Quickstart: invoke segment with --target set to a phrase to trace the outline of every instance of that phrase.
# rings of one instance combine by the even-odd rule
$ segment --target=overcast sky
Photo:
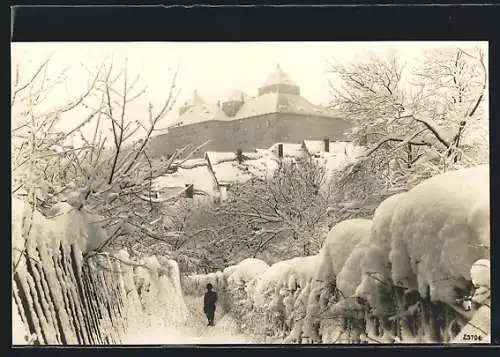
[[[327,61],[333,58],[340,61],[347,61],[362,55],[365,50],[376,50],[396,49],[401,59],[406,62],[411,62],[418,58],[426,48],[455,44],[449,42],[279,42],[176,43],[78,43],[12,43],[12,61],[21,65],[21,78],[28,75],[30,69],[46,57],[48,53],[55,51],[48,76],[56,76],[63,68],[72,67],[67,83],[70,92],[77,93],[88,79],[88,73],[82,69],[81,62],[90,67],[97,65],[107,55],[112,54],[117,61],[127,57],[129,70],[132,75],[140,71],[142,80],[139,86],[148,85],[148,92],[144,99],[159,104],[167,95],[173,68],[180,62],[180,71],[177,84],[182,91],[177,104],[183,103],[196,89],[208,103],[226,99],[234,90],[241,90],[252,96],[256,95],[257,91],[278,63],[301,88],[302,95],[315,104],[328,104],[329,92],[325,72]],[[135,110],[142,111],[143,103],[138,103]],[[62,126],[73,127],[73,123],[66,121]],[[169,117],[169,121],[175,119],[177,110]]]

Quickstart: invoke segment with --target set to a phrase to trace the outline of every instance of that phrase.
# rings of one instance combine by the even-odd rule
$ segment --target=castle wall
[[[351,127],[350,123],[341,119],[299,115],[288,113],[274,113],[264,115],[225,122],[212,121],[172,128],[169,133],[153,138],[148,150],[152,156],[168,155],[177,149],[191,143],[193,148],[210,139],[213,140],[201,150],[195,157],[201,157],[205,151],[235,151],[239,148],[245,151],[252,151],[256,148],[267,148],[277,142],[300,142],[305,139],[314,140],[319,140],[327,137],[331,139],[343,139],[343,133]]]

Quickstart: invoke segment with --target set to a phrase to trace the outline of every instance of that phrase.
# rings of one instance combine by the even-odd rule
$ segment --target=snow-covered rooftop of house
[[[206,103],[196,90],[193,91],[193,96],[185,102],[185,105],[188,106],[200,106],[206,104]]]
[[[340,153],[351,152],[356,148],[352,142],[329,141],[329,153]],[[303,142],[305,148],[310,155],[314,155],[325,152],[325,144],[323,140],[304,140]]]
[[[189,168],[185,168],[179,167],[177,171],[173,173],[161,176],[155,179],[154,184],[157,189],[177,187],[184,188],[186,184],[193,184],[195,190],[203,191],[211,195],[216,195],[216,183],[215,183],[207,165]]]
[[[181,168],[188,169],[200,166],[207,166],[207,161],[203,158],[194,158],[196,159],[182,160],[178,160],[174,161],[174,164]]]
[[[214,174],[219,184],[242,183],[257,175],[260,179],[270,178],[278,165],[272,152],[265,150],[261,150],[258,152],[243,152],[244,159],[242,163],[238,163],[236,154],[229,152],[207,152],[206,156],[210,162]]]
[[[272,152],[274,155],[278,156],[278,145],[281,144],[283,145],[283,155],[286,159],[286,157],[296,158],[301,157],[304,153],[303,149],[302,148],[302,144],[298,143],[274,143],[268,150]]]
[[[355,162],[358,158],[365,151],[365,147],[356,146],[348,142],[330,142],[330,151],[326,152],[320,148],[316,151],[312,151],[313,159],[317,164],[325,169],[325,178],[326,176],[325,184],[327,184],[335,175],[338,171],[343,169],[348,165]],[[340,144],[336,146],[332,146],[332,144]],[[315,149],[314,145],[309,149]],[[319,143],[324,144],[320,140]],[[317,142],[313,142],[313,144],[317,144]]]

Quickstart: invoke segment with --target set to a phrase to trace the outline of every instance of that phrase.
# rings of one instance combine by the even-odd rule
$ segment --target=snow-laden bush
[[[90,214],[84,211],[80,211],[65,203],[59,203],[57,206],[57,214],[48,219],[35,209],[33,211],[31,206],[26,204],[21,200],[13,197],[12,202],[12,245],[14,250],[13,257],[14,261],[18,257],[20,252],[25,248],[30,249],[41,243],[47,248],[53,250],[58,250],[61,243],[67,246],[75,245],[83,253],[90,251],[98,247],[108,238],[104,230],[95,222],[99,221],[99,217]],[[27,234],[23,234],[23,229],[27,229],[27,227],[31,227]]]
[[[371,313],[376,316],[383,316],[388,314],[391,307],[388,298],[392,291],[391,268],[389,260],[389,256],[391,245],[391,227],[392,217],[397,206],[398,201],[403,194],[399,193],[389,197],[378,206],[374,214],[372,222],[371,232],[369,236],[369,244],[362,259],[360,266],[361,270],[361,282],[356,289],[355,295],[364,298],[368,303],[371,309]]]
[[[256,274],[249,280],[242,282],[240,278],[242,274],[238,272],[237,266],[226,268],[226,272],[230,273],[227,292],[231,295],[231,302],[227,312],[238,317],[241,329],[259,336],[268,338],[283,337],[290,331],[300,336],[301,328],[297,326],[305,315],[310,282],[315,274],[319,260],[317,255],[307,257],[299,257],[277,263],[265,269],[261,263],[261,270],[256,263],[252,271]]]
[[[236,265],[232,267],[227,268],[223,271],[228,283],[230,288],[236,287],[243,286],[254,278],[260,275],[266,271],[269,267],[269,265],[263,261],[259,259],[249,258],[242,261]]]
[[[479,304],[479,307],[472,317],[462,329],[452,342],[455,343],[468,343],[472,342],[487,343],[491,343],[491,332],[490,285],[490,260],[482,259],[475,262],[471,268],[471,272],[470,272],[475,291],[472,297],[472,302]],[[464,336],[475,336],[475,340],[468,340],[464,339]]]
[[[471,281],[470,270],[472,265],[476,260],[489,257],[489,165],[481,165],[476,167],[448,172],[428,179],[400,197],[397,208],[394,212],[391,225],[391,250],[389,258],[392,264],[392,279],[395,284],[405,286],[409,289],[418,291],[421,297],[428,297],[433,301],[442,301],[451,305],[455,302],[457,289],[468,289]]]
[[[331,302],[334,302],[340,298],[342,293],[337,288],[337,278],[349,257],[357,245],[369,237],[372,221],[364,219],[351,219],[339,223],[331,229],[324,243],[319,255],[319,263],[318,268],[311,286],[311,292],[308,300],[307,313],[304,323],[303,331],[304,335],[316,341],[320,341],[320,331],[321,315],[327,308]]]
[[[343,265],[339,272],[336,265],[325,265],[319,275],[319,280],[327,278],[335,287],[325,288],[324,283],[316,282],[311,292],[307,323],[304,332],[313,338],[320,339],[324,343],[369,341],[388,342],[449,342],[467,322],[465,305],[470,305],[467,295],[473,285],[476,289],[471,300],[480,310],[484,310],[482,304],[489,299],[489,252],[489,213],[488,166],[452,171],[426,180],[408,192],[392,196],[379,205],[374,216],[370,234],[359,240],[346,259],[339,260]],[[336,241],[330,236],[324,247]],[[320,323],[311,316],[317,315],[321,313]],[[479,314],[472,317],[475,322],[478,318]],[[457,308],[464,312],[456,313]]]
[[[320,257],[321,262],[317,273],[316,278],[326,283],[334,283],[337,277],[355,246],[369,235],[369,231],[371,226],[371,220],[361,219],[351,219],[339,223],[330,230],[321,250]]]

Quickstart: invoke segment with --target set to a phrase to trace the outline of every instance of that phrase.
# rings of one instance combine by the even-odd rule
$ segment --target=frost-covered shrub
[[[410,289],[418,291],[421,297],[429,297],[433,301],[441,301],[451,304],[456,300],[456,289],[468,289],[471,280],[470,269],[475,260],[489,257],[489,165],[481,165],[476,167],[448,172],[428,179],[403,195],[398,201],[398,208],[394,213],[391,225],[391,245],[390,260],[392,264],[392,279],[395,284],[406,286]]]
[[[398,201],[403,194],[395,194],[382,202],[377,208],[373,217],[373,221],[369,238],[369,243],[361,262],[360,266],[361,270],[361,282],[356,289],[355,295],[362,297],[366,300],[371,309],[371,313],[376,316],[383,316],[388,314],[391,308],[390,294],[392,293],[391,266],[389,259],[389,255],[391,247],[391,227],[392,217],[397,206]]]
[[[321,250],[320,257],[320,265],[315,279],[325,282],[330,282],[334,283],[338,274],[339,274],[352,251],[357,244],[368,236],[371,225],[371,220],[361,219],[351,219],[339,223],[330,230]]]
[[[337,288],[337,277],[342,270],[346,261],[349,257],[356,246],[370,235],[371,224],[371,220],[361,219],[353,219],[341,222],[333,227],[330,231],[324,243],[319,255],[319,263],[317,272],[311,286],[311,292],[308,300],[307,315],[304,322],[303,333],[308,337],[316,341],[320,341],[320,332],[321,314],[325,311],[329,304],[336,301],[341,297],[341,293]]]
[[[238,304],[233,303],[232,308],[238,308],[241,322],[240,326],[244,330],[260,336],[284,338],[288,334],[287,342],[297,342],[300,338],[302,321],[305,315],[311,280],[316,272],[319,261],[318,256],[308,256],[295,258],[274,264],[262,273],[245,284],[245,293],[239,296],[245,299]]]

